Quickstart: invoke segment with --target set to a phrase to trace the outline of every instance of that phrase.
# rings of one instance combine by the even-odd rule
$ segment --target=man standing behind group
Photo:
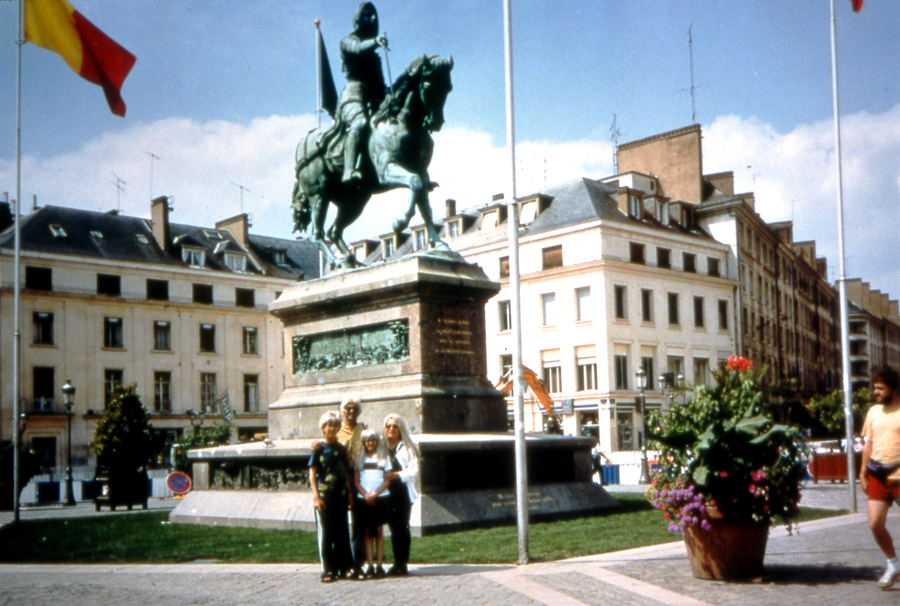
[[[877,543],[887,559],[887,569],[877,583],[883,589],[891,588],[900,578],[900,560],[897,556],[891,535],[886,528],[887,513],[891,505],[900,495],[900,377],[895,370],[886,369],[875,374],[873,384],[874,405],[868,411],[862,433],[865,439],[860,476],[860,486],[868,496],[868,516],[870,528]]]
[[[354,17],[354,31],[340,42],[340,51],[343,69],[347,82],[339,101],[340,120],[346,125],[347,131],[344,143],[344,160],[343,181],[347,182],[363,178],[359,168],[361,149],[369,118],[378,108],[386,93],[383,73],[380,58],[376,51],[380,47],[387,49],[388,42],[385,36],[378,37],[379,22],[375,6],[370,2],[363,2],[359,7]]]

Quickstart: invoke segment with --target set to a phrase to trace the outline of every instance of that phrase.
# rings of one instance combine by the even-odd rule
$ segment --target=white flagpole
[[[514,342],[512,361],[515,429],[515,451],[516,491],[519,565],[527,564],[529,560],[528,537],[528,498],[527,473],[524,422],[524,384],[522,364],[522,352],[518,231],[518,208],[516,186],[516,179],[513,78],[511,0],[504,0],[505,68],[506,92],[506,117],[508,146],[510,166],[510,194],[507,204],[511,311]]]
[[[854,433],[852,413],[852,391],[850,382],[848,305],[847,301],[845,259],[843,224],[843,203],[842,172],[838,78],[835,1],[830,0],[831,16],[831,43],[835,140],[837,180],[838,245],[839,265],[839,284],[843,388],[847,450],[846,448],[848,474],[849,506],[850,511],[857,512],[855,476]]]
[[[320,55],[320,51],[322,44],[321,40],[320,21],[321,20],[317,19],[314,22],[317,34],[316,39],[316,47],[317,83],[317,126],[321,128],[321,115],[323,110],[322,105],[323,101],[322,82],[322,72],[321,74],[322,58]]]
[[[21,176],[21,91],[22,69],[22,47],[25,43],[24,30],[24,0],[19,0],[19,9],[17,35],[16,118],[16,191],[14,223],[14,327],[12,412],[13,410],[13,499],[14,519],[17,523],[20,518],[20,476],[19,472],[20,462],[20,390],[21,337],[20,330],[20,256]]]

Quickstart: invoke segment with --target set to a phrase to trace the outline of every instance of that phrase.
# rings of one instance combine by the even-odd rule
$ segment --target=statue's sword
[[[390,49],[388,47],[386,43],[383,47],[385,51],[385,61],[389,83],[389,88],[392,97],[393,94],[393,81],[391,73],[388,54]],[[382,37],[386,40],[387,39],[386,32],[384,32]]]

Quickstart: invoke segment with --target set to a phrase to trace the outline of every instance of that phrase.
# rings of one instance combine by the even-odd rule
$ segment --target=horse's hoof
[[[392,229],[395,234],[399,234],[407,227],[408,223],[399,218],[395,218],[392,224]]]

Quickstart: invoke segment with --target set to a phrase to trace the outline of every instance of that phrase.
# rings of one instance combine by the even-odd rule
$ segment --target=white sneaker
[[[878,586],[882,589],[887,589],[893,586],[900,578],[900,569],[894,569],[888,566],[878,582]]]

